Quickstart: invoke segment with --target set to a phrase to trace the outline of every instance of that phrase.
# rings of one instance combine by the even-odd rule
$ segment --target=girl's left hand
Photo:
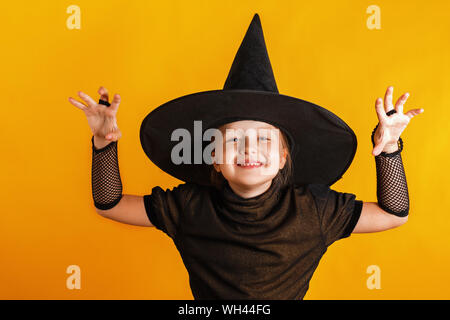
[[[379,97],[376,101],[376,110],[379,121],[378,127],[374,135],[374,141],[375,145],[372,151],[372,155],[376,156],[383,152],[389,152],[393,148],[397,147],[397,143],[402,133],[412,118],[417,115],[424,112],[424,109],[413,109],[404,114],[403,113],[403,106],[409,96],[409,92],[404,94],[396,101],[395,107],[396,113],[392,114],[388,117],[386,113],[394,109],[392,102],[393,86],[389,86],[385,94],[384,103],[384,108],[382,99]]]

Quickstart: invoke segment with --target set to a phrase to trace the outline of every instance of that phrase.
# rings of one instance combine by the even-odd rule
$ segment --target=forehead
[[[255,129],[275,129],[277,128],[268,123],[259,121],[249,120],[239,120],[241,121],[237,121],[225,124],[220,127],[222,130],[225,129],[244,129],[244,130],[252,128]]]

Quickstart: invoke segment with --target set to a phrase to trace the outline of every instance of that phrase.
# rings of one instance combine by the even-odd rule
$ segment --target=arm
[[[385,211],[379,206],[377,202],[363,202],[363,206],[360,218],[352,233],[365,233],[378,232],[387,230],[398,227],[402,225],[408,221],[408,216],[402,217],[398,217],[389,213]]]
[[[363,206],[360,218],[352,233],[360,233],[377,232],[386,230],[401,226],[408,221],[409,205],[409,198],[406,180],[400,152],[398,146],[388,146],[383,149],[383,153],[375,157],[377,172],[377,194],[378,202],[363,202]]]
[[[92,191],[94,203],[97,213],[106,218],[128,224],[151,227],[152,225],[149,219],[144,206],[143,196],[122,194],[122,186],[119,169],[117,155],[117,141],[112,142],[106,141],[92,137]]]
[[[97,213],[106,218],[123,223],[132,225],[149,227],[153,227],[153,225],[150,221],[146,212],[144,204],[143,196],[124,194],[121,198],[117,205],[112,208],[108,210],[103,210],[96,208]]]
[[[386,92],[384,100],[384,108],[382,99],[378,98],[375,105],[379,122],[372,133],[372,141],[374,148],[372,153],[375,157],[377,174],[377,193],[378,203],[370,202],[364,202],[359,220],[353,231],[355,233],[376,232],[385,230],[400,226],[408,220],[409,208],[409,197],[406,179],[401,156],[401,152],[403,149],[403,142],[400,136],[413,117],[423,112],[423,109],[412,109],[403,115],[403,105],[409,96],[409,93],[404,94],[399,98],[394,107],[392,100],[393,87],[389,86]]]

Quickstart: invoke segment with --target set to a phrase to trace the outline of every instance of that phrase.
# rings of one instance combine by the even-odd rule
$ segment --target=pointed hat
[[[210,165],[196,158],[211,141],[203,141],[203,133],[210,128],[217,128],[226,123],[242,120],[252,120],[266,122],[282,130],[288,138],[293,166],[293,184],[321,183],[330,186],[341,178],[352,162],[356,152],[357,140],[353,130],[340,118],[328,110],[310,102],[286,95],[279,94],[266,47],[259,15],[256,12],[235,57],[222,90],[211,90],[186,95],[164,103],[149,113],[144,119],[140,128],[140,139],[143,150],[150,160],[165,172],[185,182],[193,182],[204,185],[210,185]],[[190,136],[193,142],[190,160],[179,164],[172,160],[172,152],[179,141],[171,136],[177,129],[181,129]],[[201,121],[201,130],[194,125],[194,121]],[[195,147],[195,141],[200,140],[200,144]]]

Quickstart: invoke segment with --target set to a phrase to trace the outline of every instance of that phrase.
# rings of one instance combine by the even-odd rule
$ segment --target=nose
[[[244,153],[246,155],[252,154],[256,154],[257,152],[257,144],[255,143],[255,139],[252,138],[254,137],[249,137],[248,134],[245,138],[244,142],[240,144],[239,148],[239,152],[240,154]]]

